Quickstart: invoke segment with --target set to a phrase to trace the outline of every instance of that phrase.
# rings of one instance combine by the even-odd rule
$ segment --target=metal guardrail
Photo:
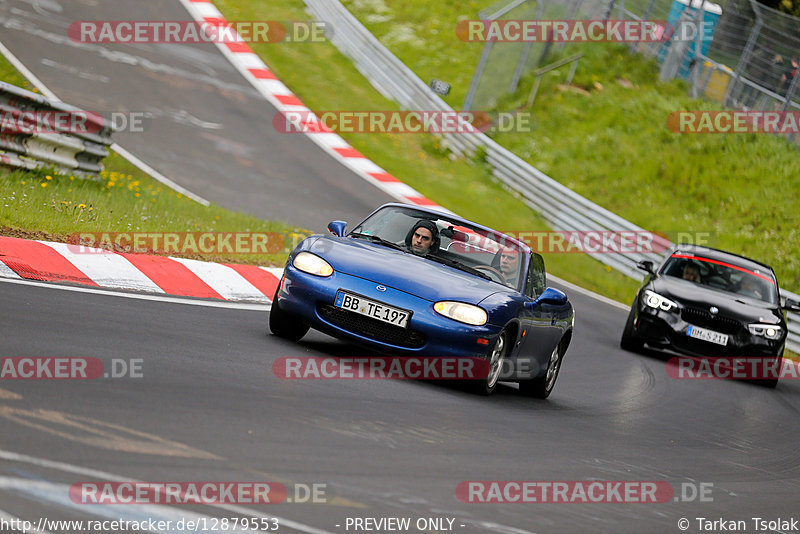
[[[480,149],[485,152],[487,162],[492,166],[494,175],[508,187],[521,194],[524,202],[538,213],[555,231],[583,231],[590,230],[621,232],[644,232],[643,229],[583,197],[549,177],[481,132],[443,134],[446,143],[456,154],[468,154]],[[333,29],[332,43],[343,53],[352,59],[360,72],[385,96],[399,103],[402,108],[415,110],[454,111],[430,87],[387,49],[337,0],[304,0],[310,12]],[[635,267],[640,260],[662,261],[663,253],[612,253],[596,254],[592,257],[634,279],[641,280],[644,274]],[[800,314],[791,314],[787,347],[794,352],[800,352]],[[655,238],[656,249],[666,250],[671,244],[668,240]],[[800,296],[782,290],[782,296],[800,300]]]
[[[28,169],[51,166],[80,175],[96,174],[103,170],[101,162],[108,154],[108,148],[112,143],[111,137],[112,128],[106,124],[100,116],[63,103],[49,100],[43,96],[0,81],[0,164]]]

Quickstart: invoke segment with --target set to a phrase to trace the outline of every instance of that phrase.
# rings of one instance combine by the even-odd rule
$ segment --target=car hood
[[[651,281],[649,289],[650,289],[685,306],[690,306],[707,309],[712,306],[719,308],[719,314],[744,321],[764,321],[776,324],[782,322],[782,315],[777,306],[766,302],[705,287],[673,277],[662,277]]]
[[[358,239],[322,236],[307,249],[325,259],[337,271],[372,281],[376,283],[409,293],[430,301],[453,300],[476,304],[495,293],[515,293],[499,284],[481,278],[477,276],[437,262],[392,248]]]

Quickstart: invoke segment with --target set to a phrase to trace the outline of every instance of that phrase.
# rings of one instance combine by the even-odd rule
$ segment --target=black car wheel
[[[531,380],[520,381],[519,386],[522,393],[528,396],[541,399],[546,399],[552,391],[556,382],[561,366],[563,358],[560,342],[553,350],[549,359],[546,372],[544,375]]]
[[[637,352],[642,350],[644,343],[633,334],[634,310],[631,309],[626,322],[620,341],[620,347],[626,351]]]
[[[272,302],[272,306],[269,315],[269,326],[272,333],[279,337],[293,341],[298,341],[308,332],[309,326],[300,318],[283,310],[279,306],[278,301],[279,285]]]
[[[508,351],[509,339],[508,330],[503,330],[498,336],[486,357],[488,365],[488,373],[485,378],[477,380],[471,382],[471,388],[477,393],[487,396],[493,393],[501,376],[504,362]]]
[[[777,358],[777,364],[775,368],[778,375],[774,378],[763,379],[755,381],[757,384],[767,388],[772,389],[776,388],[783,365],[783,350]]]

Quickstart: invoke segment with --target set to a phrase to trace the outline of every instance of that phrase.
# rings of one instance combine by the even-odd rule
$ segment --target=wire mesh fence
[[[660,25],[663,37],[659,40],[628,43],[631,49],[657,59],[662,79],[682,78],[689,82],[692,96],[704,97],[738,110],[783,112],[800,110],[800,77],[797,72],[800,61],[800,19],[766,7],[752,0],[653,0],[501,0],[479,14],[480,19],[486,21],[531,20],[539,21],[600,19],[634,21],[653,21]],[[565,42],[523,41],[514,42],[486,42],[463,107],[467,109],[493,109],[503,96],[516,91],[523,76],[545,66],[550,57],[564,46]],[[786,130],[790,138],[800,143],[800,137]]]
[[[484,44],[483,51],[464,104],[463,109],[494,109],[499,99],[504,95],[516,91],[523,75],[543,66],[550,52],[561,47],[563,43],[536,41],[498,43],[489,41]],[[577,18],[587,18],[592,15],[586,10],[595,7],[595,16],[599,17],[602,11],[601,3],[582,0],[501,0],[495,4],[479,13],[479,19],[484,21],[537,20],[573,20]]]
[[[661,65],[662,79],[680,77],[689,80],[693,96],[703,96],[732,108],[750,111],[786,112],[800,110],[798,63],[800,59],[800,18],[790,16],[760,4],[755,0],[730,0],[714,3],[707,0],[655,0],[611,0],[611,11],[615,10],[625,19],[658,20],[663,18],[672,24],[677,5],[685,16],[684,20],[700,20],[699,11],[703,11],[702,21],[709,21],[709,14],[719,14],[715,23],[700,29],[708,36],[706,47],[704,38],[697,61],[693,59],[697,43],[686,43],[678,58],[670,57],[669,50],[679,44],[674,40],[639,47],[639,51],[657,57]],[[785,131],[790,139],[800,141],[792,128]],[[681,65],[674,69],[675,61]]]

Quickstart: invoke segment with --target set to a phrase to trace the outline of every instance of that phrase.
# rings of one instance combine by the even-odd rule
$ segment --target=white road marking
[[[19,526],[22,522],[22,519],[12,515],[5,511],[0,508],[0,520],[3,520],[9,523],[15,523]],[[35,528],[28,530],[22,530],[23,534],[50,534],[47,530],[37,530]]]
[[[128,513],[132,507],[150,515],[143,518],[146,519],[163,515],[165,519],[176,520],[208,517],[185,510],[159,505],[82,505],[75,503],[68,497],[68,485],[35,480],[0,477],[0,488],[24,491],[68,507],[86,512],[90,511],[113,519],[122,518],[133,520]],[[120,481],[137,482],[141,481],[119,475],[56,461],[38,458],[0,449],[0,459],[12,462],[19,462],[81,475],[107,481]],[[227,505],[208,505],[214,508],[223,509],[256,518],[277,519],[280,525],[310,534],[333,534],[296,521],[279,517],[273,514],[261,515],[254,510],[239,506]],[[171,531],[177,534],[184,534],[185,530],[180,532]]]
[[[28,285],[45,288],[101,295],[160,302],[210,307],[224,308],[262,312],[271,310],[271,304],[246,303],[212,300],[204,300],[184,298],[173,296],[150,295],[121,292],[94,288],[60,285],[56,283],[48,283],[31,281],[22,279],[0,278],[0,282],[4,282]]]
[[[128,151],[115,142],[110,148],[129,161],[138,168],[159,182],[193,200],[205,206],[212,204],[207,200],[172,181],[139,158]]]

